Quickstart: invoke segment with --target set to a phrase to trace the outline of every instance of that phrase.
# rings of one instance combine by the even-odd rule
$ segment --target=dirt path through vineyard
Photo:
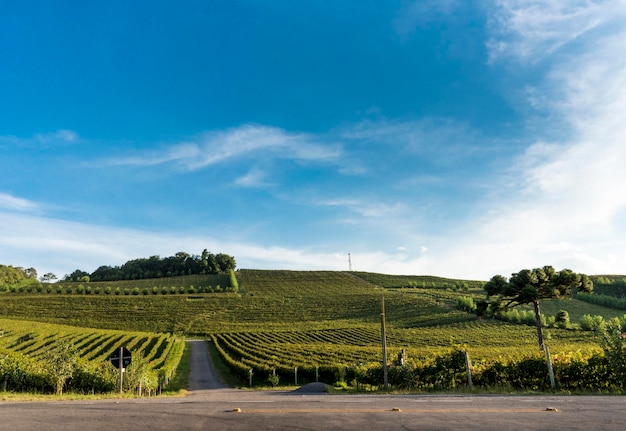
[[[190,365],[189,387],[190,393],[196,393],[199,391],[222,389],[226,387],[216,373],[210,360],[207,344],[206,340],[188,340],[191,346]]]

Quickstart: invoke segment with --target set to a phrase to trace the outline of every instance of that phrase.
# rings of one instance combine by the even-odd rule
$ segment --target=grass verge
[[[242,388],[242,382],[235,376],[231,373],[229,368],[223,361],[213,343],[210,339],[207,343],[210,359],[215,371],[224,384],[229,387]]]
[[[191,346],[189,343],[185,343],[185,347],[179,364],[173,377],[163,391],[165,395],[182,395],[189,385],[190,363]]]

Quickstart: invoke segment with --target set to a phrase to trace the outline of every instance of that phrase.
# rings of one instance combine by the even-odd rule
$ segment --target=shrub
[[[234,271],[232,270],[234,269],[230,269],[229,272],[230,286],[233,292],[237,293],[239,289],[238,282]]]
[[[561,310],[556,314],[555,319],[555,326],[559,328],[565,329],[569,328],[570,324],[570,320],[569,313],[565,310]]]
[[[457,299],[457,307],[458,309],[472,313],[475,313],[477,308],[475,303],[472,297],[462,296]]]
[[[594,316],[588,315],[590,314],[586,314],[581,317],[580,323],[581,329],[587,331],[595,331],[604,329],[605,324],[603,316],[598,315]]]
[[[104,290],[104,293],[108,295],[111,293],[112,289],[110,286],[106,286]]]
[[[119,287],[116,287],[114,293],[116,295],[120,295],[121,291]]]
[[[278,386],[280,378],[276,373],[276,370],[272,368],[272,372],[268,375],[267,380],[268,383],[273,387],[274,387]]]
[[[144,296],[145,295],[149,295],[150,291],[147,287],[145,287],[142,292]]]

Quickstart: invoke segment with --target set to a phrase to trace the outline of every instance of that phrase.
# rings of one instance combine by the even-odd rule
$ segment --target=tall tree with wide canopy
[[[541,351],[545,349],[539,303],[540,300],[566,298],[576,291],[581,291],[589,293],[593,290],[593,284],[587,275],[575,273],[567,268],[558,272],[551,266],[544,266],[543,268],[525,269],[513,274],[508,280],[500,275],[493,276],[483,287],[487,294],[487,299],[481,303],[480,309],[484,312],[491,305],[492,311],[496,314],[517,306],[527,304],[533,304],[535,314],[539,346]]]

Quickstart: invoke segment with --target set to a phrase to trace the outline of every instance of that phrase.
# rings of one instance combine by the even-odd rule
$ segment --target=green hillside
[[[239,289],[236,293],[229,289],[228,277],[219,279],[214,275],[199,275],[148,280],[83,283],[65,283],[0,293],[0,318],[16,321],[35,321],[101,330],[137,331],[208,337],[233,372],[244,378],[252,368],[261,376],[273,369],[286,376],[293,367],[298,367],[311,378],[315,370],[360,363],[376,363],[380,361],[380,338],[381,304],[384,298],[390,358],[404,350],[412,360],[427,361],[454,348],[463,348],[478,363],[500,360],[512,361],[537,356],[538,350],[534,327],[477,317],[456,307],[459,297],[483,298],[482,282],[421,276],[396,276],[362,272],[239,270],[237,276]],[[542,310],[547,315],[554,315],[560,310],[568,310],[573,324],[571,329],[548,329],[548,344],[556,359],[574,354],[587,358],[600,350],[600,339],[597,334],[576,329],[576,321],[585,314],[601,315],[606,319],[623,316],[625,312],[573,300],[542,302]]]

